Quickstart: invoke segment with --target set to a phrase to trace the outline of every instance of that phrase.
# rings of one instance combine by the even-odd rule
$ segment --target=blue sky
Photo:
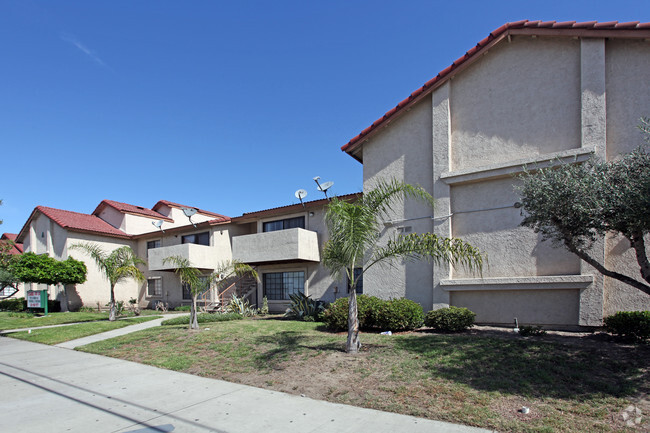
[[[1,232],[18,232],[35,206],[39,205],[90,213],[103,198],[151,207],[161,198],[233,216],[246,212],[295,203],[294,192],[301,187],[309,192],[307,199],[321,198],[312,177],[334,181],[333,193],[343,194],[362,190],[362,166],[339,149],[345,143],[503,23],[522,19],[624,21],[650,21],[647,3],[640,1],[362,1],[135,1],[64,1],[0,0],[0,39],[3,66],[0,70],[0,154],[6,175],[0,194]]]

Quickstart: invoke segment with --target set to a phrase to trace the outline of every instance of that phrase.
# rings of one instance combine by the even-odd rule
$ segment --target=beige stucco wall
[[[478,321],[509,324],[515,311],[531,323],[573,326],[591,326],[600,324],[604,315],[620,309],[650,309],[647,296],[602,276],[561,248],[557,249],[527,228],[519,227],[522,217],[514,203],[518,201],[513,174],[521,173],[524,165],[559,157],[584,159],[591,153],[610,157],[634,147],[640,141],[636,126],[639,116],[650,116],[650,75],[648,42],[589,39],[514,36],[511,42],[503,41],[388,126],[364,143],[364,190],[368,190],[378,178],[396,178],[411,183],[419,183],[432,192],[437,201],[432,228],[426,210],[407,203],[405,207],[396,209],[395,218],[414,219],[413,230],[433,230],[437,235],[461,237],[487,254],[487,263],[481,278],[508,277],[513,285],[518,277],[526,277],[527,283],[518,290],[494,290],[469,271],[424,263],[401,264],[394,269],[370,271],[364,281],[366,292],[384,297],[406,296],[421,303],[425,309],[452,304],[468,306],[478,312]],[[593,254],[616,268],[638,275],[638,269],[629,250],[625,252],[619,240],[611,239],[595,246]],[[458,292],[444,290],[441,284],[459,278],[471,279],[468,289]],[[574,275],[589,281],[580,289],[562,283]],[[559,277],[555,290],[542,290],[544,276]]]
[[[101,219],[105,221],[112,226],[116,228],[126,232],[125,215],[114,208],[109,206],[105,205],[102,210],[97,216]]]
[[[451,293],[451,305],[469,308],[477,314],[476,321],[480,323],[486,323],[510,325],[514,325],[514,318],[518,319],[520,325],[529,325],[536,324],[574,326],[578,326],[579,300],[579,290],[528,290],[526,291],[478,291],[456,292]]]
[[[580,147],[580,41],[570,38],[546,38],[514,37],[511,42],[501,43],[464,71],[456,76],[452,82],[450,95],[451,115],[451,170],[478,166]]]
[[[432,124],[432,115],[431,100],[427,99],[413,107],[409,113],[391,124],[370,142],[364,145],[364,165],[363,169],[364,191],[370,190],[378,180],[394,178],[413,184],[419,185],[432,193],[432,177],[433,165],[431,132]],[[402,266],[379,265],[374,267],[364,274],[364,292],[386,298],[407,297],[428,306],[434,301],[431,288],[432,274],[432,266],[428,263],[407,263]],[[387,225],[383,233],[381,243],[395,235],[399,229],[406,229],[413,233],[422,233],[431,231],[433,210],[428,205],[409,199],[405,204],[395,206],[389,220],[392,224]]]
[[[462,239],[479,248],[488,258],[487,265],[483,271],[483,277],[563,275],[580,274],[579,259],[565,250],[554,248],[550,242],[540,242],[540,237],[531,230],[520,226],[522,218],[519,210],[512,205],[520,199],[514,188],[512,177],[474,183],[451,186],[452,235]],[[453,278],[470,278],[476,275],[463,268],[453,270]]]
[[[134,242],[128,240],[75,232],[67,232],[66,250],[68,255],[85,263],[88,269],[86,282],[75,287],[67,287],[66,292],[69,302],[73,304],[80,302],[85,306],[96,307],[98,302],[103,308],[110,300],[110,284],[89,255],[81,249],[69,249],[72,245],[80,243],[92,243],[97,245],[105,251],[109,252],[123,246],[135,247]],[[115,285],[115,300],[127,302],[132,298],[138,298],[141,284],[131,278]]]

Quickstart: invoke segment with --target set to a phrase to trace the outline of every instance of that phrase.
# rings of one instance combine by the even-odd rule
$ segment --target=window
[[[147,281],[147,290],[148,296],[162,296],[162,279],[160,278],[149,278]]]
[[[263,223],[263,232],[269,232],[273,231],[284,230],[294,228],[305,228],[305,216],[290,218],[281,220],[266,222]]]
[[[148,251],[149,249],[160,248],[161,246],[161,240],[155,240],[151,241],[148,241],[147,244],[147,258],[148,256]]]
[[[210,236],[209,232],[200,233],[182,236],[182,242],[183,244],[187,243],[210,246]]]
[[[192,294],[190,285],[187,283],[183,283],[182,288],[182,299],[185,300],[192,300]],[[199,277],[200,283],[198,284],[202,284],[207,282],[208,277],[206,276],[201,276]]]
[[[355,290],[357,294],[363,294],[363,272],[362,274],[363,269],[360,267],[354,269],[354,278],[356,279],[358,278],[357,282],[355,286]],[[347,286],[349,289],[349,285],[350,283],[348,278]]]
[[[299,271],[297,272],[287,272],[265,273],[263,275],[263,291],[268,300],[290,300],[289,295],[297,293],[304,293],[304,286],[305,280],[303,271]]]

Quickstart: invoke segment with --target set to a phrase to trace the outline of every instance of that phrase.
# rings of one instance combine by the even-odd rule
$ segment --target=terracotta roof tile
[[[80,231],[93,233],[122,238],[131,238],[128,234],[112,226],[97,216],[41,206],[37,206],[34,210],[40,212],[48,217],[62,227],[74,231]],[[30,215],[30,220],[33,218]]]
[[[324,198],[324,199],[313,200],[304,202],[304,207],[300,203],[251,212],[241,214],[241,216],[232,218],[232,222],[237,222],[248,219],[252,217],[257,218],[274,215],[279,215],[304,210],[302,209],[316,208],[326,204],[329,200]],[[361,193],[355,193],[339,196],[337,197],[342,200],[349,200],[364,194],[360,192]]]
[[[134,214],[156,219],[160,219],[174,222],[173,220],[155,211],[141,206],[137,206],[125,203],[115,201],[111,200],[103,200],[97,207],[93,213],[93,215],[97,215],[105,205],[113,208],[117,210],[122,213]]]
[[[507,32],[519,29],[550,29],[583,31],[614,30],[650,30],[650,23],[641,23],[637,21],[620,23],[616,21],[604,22],[591,21],[583,22],[567,21],[563,22],[549,21],[536,21],[523,20],[504,24],[492,32],[485,38],[450,65],[438,73],[435,77],[428,81],[419,89],[403,100],[368,127],[364,129],[340,149],[351,154],[361,139],[372,132],[392,117],[402,111],[405,107],[434,90],[433,86],[448,78],[460,66],[476,57],[477,53],[483,50],[489,44],[496,40]]]
[[[151,209],[157,209],[161,205],[166,205],[171,207],[180,208],[193,208],[197,209],[198,213],[208,216],[212,216],[217,218],[218,220],[225,219],[229,219],[229,217],[224,215],[208,211],[191,206],[187,206],[165,200],[159,200]]]
[[[19,255],[23,253],[23,244],[15,242],[18,235],[10,233],[3,233],[0,239],[0,244],[4,244],[10,241],[13,247],[8,251],[8,254],[13,255]]]

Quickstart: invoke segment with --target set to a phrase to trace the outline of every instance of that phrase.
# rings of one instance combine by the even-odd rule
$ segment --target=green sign
[[[31,290],[27,292],[27,308],[40,308],[44,309],[45,316],[48,314],[48,297],[47,290],[39,290],[37,291]]]

